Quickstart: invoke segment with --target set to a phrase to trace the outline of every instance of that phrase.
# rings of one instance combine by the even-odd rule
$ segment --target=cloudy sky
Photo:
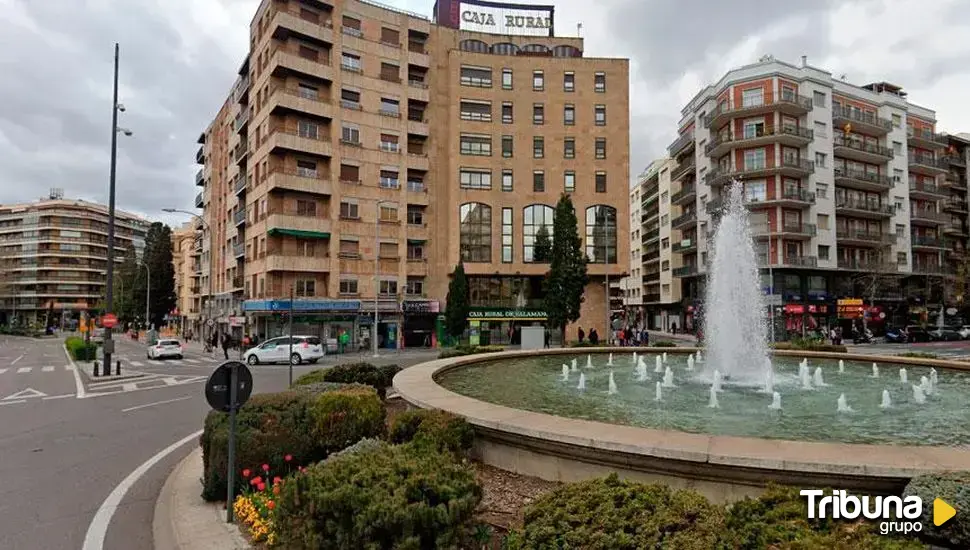
[[[159,213],[166,206],[190,209],[197,189],[194,185],[196,139],[224,99],[248,46],[248,25],[259,0],[0,0],[0,203],[34,200],[53,187],[64,188],[66,196],[106,202],[109,158],[113,42],[121,42],[121,101],[127,109],[119,123],[135,133],[134,137],[119,137],[118,206],[174,224],[182,220]],[[970,110],[966,98],[970,83],[970,23],[965,0],[817,0],[802,3],[767,0],[597,0],[597,10],[589,11],[589,0],[518,1],[524,3],[555,3],[558,34],[570,35],[581,22],[587,55],[631,57],[631,170],[635,176],[674,139],[680,110],[705,84],[718,78],[729,68],[754,61],[765,53],[795,63],[806,54],[810,63],[859,84],[885,79],[904,87],[913,102],[936,110],[941,131],[970,132]],[[382,0],[386,4],[430,15],[434,0]]]

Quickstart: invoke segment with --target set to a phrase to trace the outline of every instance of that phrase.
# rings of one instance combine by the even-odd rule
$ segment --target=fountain
[[[837,412],[842,413],[850,413],[855,412],[848,404],[844,393],[841,393],[837,401]]]
[[[722,391],[722,376],[719,370],[715,369],[713,373],[713,380],[712,387],[714,390],[719,392]]]
[[[696,362],[699,363],[703,363],[704,361],[704,359],[701,351],[699,349],[696,353]]]
[[[668,388],[672,388],[676,387],[673,382],[673,373],[670,367],[666,367],[663,379],[663,387]]]
[[[772,410],[781,410],[782,406],[781,405],[781,395],[777,392],[772,392],[772,402],[768,408]]]
[[[608,366],[613,366],[613,355],[611,352],[608,357],[607,367]]]
[[[571,362],[571,367],[573,371],[577,371],[578,369],[577,359],[575,358],[573,358]]]
[[[631,362],[632,365],[637,365],[638,363],[638,355],[636,351],[634,351],[632,355]]]
[[[914,401],[918,404],[923,404],[926,402],[926,398],[925,394],[923,390],[920,386],[916,385],[912,385],[913,393],[913,397]]]
[[[694,369],[695,364],[695,360],[693,355],[688,355],[687,362],[687,366],[686,370],[689,371],[693,371]]]
[[[873,363],[871,368],[872,368],[871,378],[879,378],[879,369],[877,364]]]
[[[648,379],[648,375],[647,368],[645,364],[641,363],[641,364],[637,366],[636,371],[637,381],[642,382],[646,381]]]
[[[614,374],[612,370],[609,374],[608,389],[608,394],[613,395],[618,393],[617,385],[614,379]]]
[[[927,396],[932,395],[933,391],[932,384],[927,376],[920,376],[920,382],[919,386],[922,392]]]
[[[668,363],[668,359],[667,352],[663,352],[662,355],[662,360],[664,364]]]
[[[562,380],[564,381],[568,381],[569,379],[569,375],[570,369],[568,365],[564,364],[562,366]]]
[[[586,382],[585,375],[584,373],[580,373],[579,379],[577,387],[578,390],[582,391],[586,389]]]
[[[763,389],[765,393],[770,394],[774,393],[774,369],[770,359],[766,358],[765,361],[765,376],[764,387]]]
[[[804,362],[799,366],[799,378],[801,382],[801,386],[803,390],[812,390],[813,388],[811,382],[811,376],[809,368],[806,362],[802,361]]]
[[[655,401],[662,401],[662,386],[661,382],[657,381],[655,387]]]
[[[823,387],[828,386],[823,379],[822,371],[821,367],[817,367],[814,373],[814,377],[813,382],[816,387]]]
[[[899,377],[900,381],[903,385],[908,383],[908,379],[907,370],[904,368],[900,368],[899,371]]]
[[[838,363],[839,369],[838,367],[838,371],[841,375],[842,374],[845,372],[844,364],[844,360],[840,359]]]
[[[758,266],[759,264],[749,223],[742,184],[735,180],[729,189],[726,208],[719,221],[710,248],[714,254],[710,262],[706,296],[705,333],[706,347],[713,365],[732,383],[759,385],[766,379],[763,369],[768,355],[765,312],[766,306]]]
[[[708,408],[719,408],[718,398],[717,395],[717,391],[711,386],[709,393],[709,401]]]
[[[588,369],[593,367],[591,356],[592,355],[588,355],[585,369],[586,368]]]
[[[930,381],[935,392],[938,384],[938,374],[936,370],[936,369],[931,367],[930,372]]]
[[[655,367],[654,372],[657,373],[663,373],[664,369],[662,360],[661,356],[656,356],[655,361]]]
[[[880,406],[881,409],[888,409],[892,407],[891,398],[890,394],[888,389],[884,389],[882,393],[882,398]]]

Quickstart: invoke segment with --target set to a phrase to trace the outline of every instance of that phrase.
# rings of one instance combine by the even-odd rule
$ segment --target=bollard
[[[119,359],[116,364],[116,374],[120,376],[121,374],[121,363]]]
[[[97,360],[95,360],[93,364],[93,376],[98,378],[99,374],[99,364]]]

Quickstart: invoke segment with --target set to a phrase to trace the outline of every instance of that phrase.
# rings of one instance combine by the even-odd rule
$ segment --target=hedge
[[[275,523],[280,547],[290,550],[312,549],[317,550],[355,548],[454,548],[471,523],[482,493],[470,468],[457,463],[447,455],[410,445],[389,445],[385,443],[353,454],[338,456],[311,466],[284,484],[279,498]]]
[[[390,427],[388,440],[398,444],[412,442],[420,446],[428,446],[436,450],[448,452],[458,455],[464,454],[471,449],[474,437],[473,427],[464,419],[451,413],[438,410],[417,409],[404,412],[396,417]]]
[[[385,413],[383,405],[373,389],[361,386],[355,386],[322,393],[295,391],[254,395],[237,413],[236,465],[268,464],[273,471],[283,471],[287,466],[283,458],[289,454],[296,463],[304,465],[316,462],[362,439],[383,434]],[[206,417],[204,431],[200,439],[203,452],[203,498],[212,501],[224,499],[227,491],[227,476],[228,414],[213,411]],[[238,476],[238,490],[244,486],[243,480]]]
[[[970,508],[970,470],[917,476],[913,478],[903,491],[905,496],[918,496],[922,498],[923,506],[923,515],[921,519],[924,526],[922,537],[931,542],[948,545],[954,548],[970,548],[970,518],[967,513]],[[937,527],[933,523],[933,501],[938,497],[957,509],[957,515],[941,526]]]
[[[825,352],[848,353],[847,347],[843,345],[835,345],[809,340],[792,342],[779,342],[772,345],[775,350],[791,350],[808,351]]]
[[[353,383],[367,385],[373,387],[382,399],[386,396],[386,389],[392,385],[393,377],[402,369],[394,364],[379,366],[361,362],[337,365],[328,369],[318,369],[305,374],[296,380],[294,384],[301,385],[319,382],[342,383],[348,384]]]
[[[501,346],[457,346],[457,347],[440,351],[438,358],[440,359],[464,356],[477,354],[499,352],[506,350]]]
[[[86,342],[83,338],[75,336],[65,338],[65,347],[73,360],[78,361],[94,361],[97,357],[97,345],[92,342]]]
[[[659,340],[649,345],[652,347],[677,347],[677,344],[672,341],[666,340]]]

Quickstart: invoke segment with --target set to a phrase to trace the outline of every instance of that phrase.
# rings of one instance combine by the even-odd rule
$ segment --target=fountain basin
[[[660,481],[675,487],[694,487],[715,501],[724,502],[758,494],[768,481],[811,487],[836,487],[874,494],[898,493],[912,476],[929,472],[970,468],[970,450],[940,446],[854,444],[717,435],[631,426],[529,411],[488,402],[456,393],[440,385],[436,380],[459,368],[488,362],[532,357],[539,358],[594,353],[601,365],[607,352],[630,354],[634,348],[599,348],[592,350],[571,349],[503,352],[438,360],[410,367],[395,376],[394,386],[404,399],[416,407],[441,409],[463,416],[476,428],[475,455],[484,462],[511,471],[555,481],[576,481],[617,471],[625,476],[646,481]],[[775,356],[796,358],[841,359],[854,363],[900,364],[969,371],[969,364],[946,361],[831,353],[778,351]],[[692,353],[695,348],[666,349],[670,355]],[[834,399],[825,414],[836,415]],[[652,389],[657,378],[653,375],[646,385]],[[550,371],[551,383],[555,383],[557,372]],[[784,399],[783,407],[788,407],[793,397]],[[637,352],[656,353],[656,349],[644,349]],[[856,409],[862,405],[850,396]],[[772,400],[766,395],[765,407]],[[706,401],[706,390],[700,397]]]

